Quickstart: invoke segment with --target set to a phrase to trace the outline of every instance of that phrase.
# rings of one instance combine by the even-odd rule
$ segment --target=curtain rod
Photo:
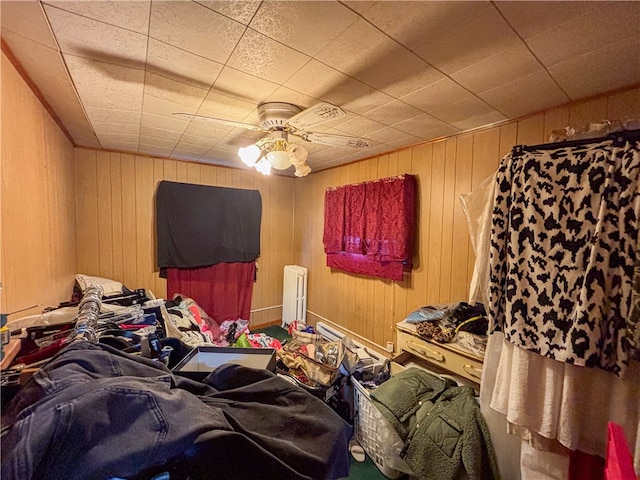
[[[609,140],[614,142],[614,144],[622,143],[627,140],[640,140],[640,129],[634,130],[623,130],[609,133],[606,136],[590,138],[563,141],[559,142],[534,145],[517,145],[513,147],[512,154],[517,154],[526,151],[551,149],[555,149],[567,147],[573,147],[580,146],[592,143],[597,143]]]

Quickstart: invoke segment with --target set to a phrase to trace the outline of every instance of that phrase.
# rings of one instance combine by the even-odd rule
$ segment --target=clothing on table
[[[226,364],[213,371],[203,384],[173,374],[160,363],[123,353],[107,346],[85,342],[76,342],[67,347],[38,371],[6,408],[3,417],[1,477],[7,480],[49,479],[128,478],[177,470],[193,479],[216,478],[276,478],[299,479],[337,478],[347,476],[349,467],[348,442],[352,429],[326,404],[298,387],[268,371]]]

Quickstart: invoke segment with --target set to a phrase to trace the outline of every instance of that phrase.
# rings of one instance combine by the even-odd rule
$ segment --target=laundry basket
[[[385,476],[390,479],[398,479],[406,473],[412,472],[404,460],[399,457],[399,453],[403,446],[403,442],[393,427],[380,412],[371,401],[368,390],[352,377],[354,401],[354,431],[356,438],[371,459]]]

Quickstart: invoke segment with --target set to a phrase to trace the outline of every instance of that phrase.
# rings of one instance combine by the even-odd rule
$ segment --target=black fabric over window
[[[166,267],[189,268],[208,266],[223,262],[247,262],[255,260],[260,255],[260,230],[262,205],[260,191],[198,185],[165,181],[161,181],[158,186],[156,198],[157,259],[161,274]]]

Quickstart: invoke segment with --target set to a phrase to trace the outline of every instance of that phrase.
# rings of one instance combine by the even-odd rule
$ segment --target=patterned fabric
[[[396,177],[391,177],[363,183],[328,188],[325,193],[324,230],[323,236],[324,250],[327,255],[327,266],[349,272],[403,281],[403,272],[410,269],[415,225],[416,183],[415,176],[406,174]]]
[[[640,252],[640,234],[636,251],[636,260],[634,274],[631,311],[628,321],[627,333],[624,340],[627,344],[633,359],[640,360]]]
[[[490,252],[490,318],[494,329],[503,331],[506,339],[516,345],[557,360],[582,366],[595,367],[621,374],[629,360],[629,349],[622,340],[626,334],[631,304],[633,272],[637,254],[638,222],[640,215],[640,142],[615,146],[611,140],[578,147],[511,153],[503,159],[497,174]]]

